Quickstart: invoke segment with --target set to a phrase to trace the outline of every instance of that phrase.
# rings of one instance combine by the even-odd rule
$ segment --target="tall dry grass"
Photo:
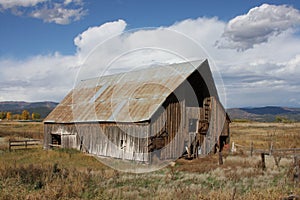
[[[272,142],[274,148],[291,148],[300,147],[300,123],[263,123],[255,122],[237,123],[235,122],[231,124],[231,142],[233,141],[238,144],[250,147],[252,141],[255,148],[260,148],[265,149],[270,148]]]
[[[260,160],[259,156],[249,157],[244,155],[232,154],[226,155],[222,166],[217,165],[217,155],[212,155],[205,158],[191,161],[183,160],[178,160],[174,166],[170,166],[155,172],[142,174],[135,174],[119,172],[105,166],[92,157],[74,150],[57,150],[45,151],[40,149],[9,152],[5,151],[0,153],[0,199],[232,199],[233,193],[236,199],[278,199],[282,197],[287,196],[290,191],[296,194],[300,194],[300,187],[292,179],[288,173],[292,165],[292,159],[284,158],[280,164],[279,168],[274,165],[274,161],[270,158],[266,158],[267,170],[263,171],[258,164]]]
[[[300,195],[300,185],[293,178],[293,157],[283,157],[277,167],[273,157],[266,155],[266,170],[262,170],[260,164],[261,160],[259,155],[250,156],[246,154],[224,152],[224,165],[218,165],[218,155],[212,155],[196,160],[177,160],[174,166],[170,166],[155,172],[142,174],[135,174],[119,172],[103,165],[95,158],[74,150],[64,149],[46,151],[39,149],[19,150],[8,152],[7,149],[0,150],[0,199],[121,199],[234,199],[280,199],[289,195],[290,193]],[[261,142],[262,147],[268,147],[269,140],[264,140],[271,137],[277,138],[278,146],[283,147],[290,141],[278,141],[287,133],[296,140],[295,144],[299,146],[297,131],[299,127],[285,127],[278,124],[278,132],[273,134],[274,124],[242,124],[233,124],[232,131],[232,139],[245,146],[251,141]],[[283,127],[286,132],[281,132]],[[246,129],[250,129],[248,135]]]
[[[43,139],[43,123],[41,122],[25,122],[5,121],[1,121],[0,124],[0,137],[21,137],[26,138]]]

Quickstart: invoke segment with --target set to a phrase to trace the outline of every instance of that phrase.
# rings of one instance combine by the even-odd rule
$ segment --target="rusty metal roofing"
[[[191,74],[205,62],[204,60],[196,61],[149,68],[141,70],[105,76],[81,81],[61,102],[47,117],[44,122],[68,123],[73,122],[103,122],[107,121],[114,122],[139,122],[149,120],[155,112],[172,92]]]

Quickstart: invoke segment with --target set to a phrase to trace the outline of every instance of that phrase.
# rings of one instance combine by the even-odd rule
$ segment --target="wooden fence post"
[[[9,138],[9,151],[11,151],[11,140]]]
[[[298,183],[300,183],[300,157],[296,157],[298,158],[297,161],[298,161],[297,166],[298,172],[297,170]]]
[[[250,154],[252,158],[253,152],[253,142],[251,142],[250,150]]]
[[[300,181],[300,161],[299,157],[295,156],[294,157],[294,168],[293,181],[296,181],[294,182],[299,183]]]
[[[279,169],[280,159],[281,161],[281,156],[279,156],[273,155],[275,163],[275,164]]]
[[[265,160],[265,153],[261,153],[262,165],[262,169],[265,170],[266,169]]]
[[[269,154],[271,157],[273,150],[273,142],[271,142],[270,147]]]
[[[218,152],[219,156],[219,165],[223,165],[223,159],[222,152],[220,151]]]

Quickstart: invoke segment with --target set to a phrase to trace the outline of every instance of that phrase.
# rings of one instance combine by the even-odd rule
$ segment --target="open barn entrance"
[[[61,144],[61,135],[59,134],[51,134],[51,146],[60,146]]]
[[[221,135],[219,138],[219,141],[220,151],[222,151],[225,145],[228,144],[229,144],[229,136],[225,136]]]

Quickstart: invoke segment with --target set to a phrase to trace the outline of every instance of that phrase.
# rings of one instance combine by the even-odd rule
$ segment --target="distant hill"
[[[59,103],[47,101],[43,102],[33,102],[13,101],[3,101],[5,102],[0,102],[0,111],[11,112],[14,114],[21,114],[23,110],[27,110],[31,113],[35,112],[40,114],[41,116],[41,118],[45,118],[56,106]]]
[[[272,122],[276,120],[276,117],[283,118],[289,121],[300,121],[300,108],[276,107],[278,106],[268,106],[264,107],[244,108],[233,108],[227,109],[227,111],[232,120],[246,120],[257,121],[268,122]]]
[[[276,119],[276,117],[281,117],[286,119],[290,121],[295,121],[300,122],[300,108],[295,108],[271,106],[264,107],[242,108],[231,108],[226,110],[232,120],[247,120],[265,122],[274,122]],[[13,101],[5,101],[0,103],[0,112],[4,111],[7,112],[11,112],[14,114],[21,114],[23,110],[28,110],[30,113],[35,112],[41,114],[41,118],[45,118],[58,104],[57,102],[52,102],[48,101],[42,102],[35,102]]]

